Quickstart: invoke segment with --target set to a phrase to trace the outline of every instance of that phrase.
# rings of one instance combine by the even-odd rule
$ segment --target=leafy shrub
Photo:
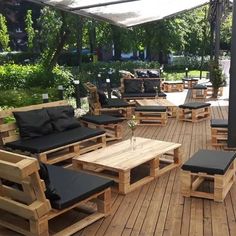
[[[48,93],[49,95],[49,99],[50,101],[54,101],[58,100],[58,94],[56,89],[47,89],[37,88],[33,88],[29,90],[22,89],[16,90],[5,90],[0,92],[0,107],[20,107],[29,105],[42,103],[42,94],[44,93]]]

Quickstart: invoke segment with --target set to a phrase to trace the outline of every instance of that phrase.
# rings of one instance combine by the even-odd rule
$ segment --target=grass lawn
[[[185,72],[167,72],[165,73],[164,74],[164,78],[167,80],[182,80],[185,76]],[[188,71],[188,76],[191,77],[198,77],[199,79],[200,75],[200,71],[198,70],[190,70],[192,71]],[[202,77],[205,78],[208,71],[202,71]]]

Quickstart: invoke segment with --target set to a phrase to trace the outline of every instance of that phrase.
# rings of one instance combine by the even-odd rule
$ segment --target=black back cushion
[[[144,89],[145,93],[154,93],[156,92],[155,87],[158,87],[158,92],[160,89],[160,80],[158,79],[144,79]]]
[[[105,93],[103,92],[105,91],[99,90],[97,92],[99,97],[99,101],[101,105],[106,105],[107,103],[107,98]]]
[[[53,128],[51,123],[50,122],[50,118],[46,110],[42,109],[37,109],[39,110],[35,110],[20,112],[13,112],[13,114],[16,120],[16,122],[19,128],[19,131],[21,138],[26,139],[37,137],[39,137],[53,132]]]
[[[72,106],[59,106],[57,107],[53,107],[45,108],[51,120],[52,125],[55,131],[59,131],[59,132],[75,128],[80,127],[80,123],[79,122],[74,116],[74,110]]]
[[[145,71],[138,71],[140,70],[136,71],[137,77],[140,78],[148,78],[149,76],[147,72]]]
[[[157,70],[148,70],[147,73],[150,78],[160,78],[160,72]]]
[[[125,79],[124,81],[125,93],[142,93],[142,85],[143,81],[139,79]]]

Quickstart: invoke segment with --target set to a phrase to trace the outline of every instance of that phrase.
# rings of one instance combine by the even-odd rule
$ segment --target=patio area
[[[235,215],[236,209],[236,188],[235,183],[223,203],[217,203],[213,201],[199,198],[184,198],[180,193],[180,167],[163,175],[151,182],[126,195],[122,195],[112,192],[112,208],[111,215],[103,219],[96,222],[75,234],[76,236],[89,235],[143,235],[147,236],[156,235],[218,235],[235,235],[236,229],[236,219]],[[198,123],[182,122],[174,118],[169,118],[166,127],[139,126],[135,132],[136,136],[178,143],[182,143],[182,156],[183,162],[190,158],[194,153],[200,149],[214,149],[211,145],[210,120],[204,121]],[[208,99],[204,100],[212,104],[211,109],[212,118],[227,119],[228,106],[227,95],[227,88],[225,88],[224,95],[225,96],[215,101]],[[173,102],[177,105],[186,102],[193,101],[190,95],[190,91],[185,90],[183,93],[169,93],[167,99]],[[6,236],[19,235],[16,233],[6,229],[0,228],[0,235]],[[74,220],[73,214],[69,214],[60,219],[62,226],[69,219]],[[126,121],[124,124],[124,139],[130,138],[130,131],[127,127]],[[213,188],[210,184],[206,184],[203,188]],[[56,225],[54,225],[55,228],[59,227],[58,220]]]

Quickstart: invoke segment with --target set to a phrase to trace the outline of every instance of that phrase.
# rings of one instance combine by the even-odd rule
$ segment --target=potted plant
[[[218,62],[214,61],[213,60],[210,64],[210,82],[212,83],[213,91],[212,97],[215,98],[217,98],[219,88],[223,86],[225,84],[226,80],[225,75],[224,75],[220,66]]]

